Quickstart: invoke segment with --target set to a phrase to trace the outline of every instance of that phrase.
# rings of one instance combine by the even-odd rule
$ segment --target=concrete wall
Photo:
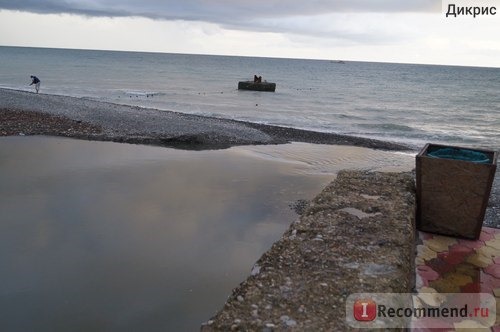
[[[414,190],[414,175],[410,173],[374,173],[359,171],[342,171],[330,185],[312,201],[300,219],[292,224],[286,233],[257,262],[251,271],[251,275],[234,290],[223,308],[212,318],[201,326],[202,331],[277,331],[284,330],[307,331],[349,331],[345,318],[345,300],[351,293],[366,292],[410,292],[414,284],[415,197]]]

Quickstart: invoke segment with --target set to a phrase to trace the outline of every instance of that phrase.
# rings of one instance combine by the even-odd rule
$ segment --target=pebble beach
[[[9,123],[2,121],[0,135],[25,134],[46,134],[88,139],[167,146],[189,149],[218,149],[237,145],[260,144],[280,144],[293,141],[322,144],[341,144],[396,151],[409,149],[406,145],[363,138],[318,132],[203,116],[191,115],[168,111],[102,102],[82,98],[34,93],[5,89],[0,89],[0,108],[6,117],[10,110]],[[37,121],[46,123],[45,132],[35,125]],[[70,123],[81,124],[70,131],[64,129]],[[12,132],[14,127],[18,133]]]

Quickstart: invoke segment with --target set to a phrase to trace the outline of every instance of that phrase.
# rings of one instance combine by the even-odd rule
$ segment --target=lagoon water
[[[143,106],[194,114],[199,114],[375,138],[403,142],[421,148],[425,142],[452,144],[499,149],[500,142],[500,68],[487,68],[356,62],[337,63],[332,61],[149,53],[5,47],[0,47],[0,87],[31,91],[29,75],[37,75],[42,81],[41,92],[88,98],[117,103]],[[237,90],[237,81],[251,79],[254,74],[262,75],[263,79],[278,83],[276,93],[263,93]]]
[[[45,137],[0,137],[0,263],[0,327],[5,331],[195,331],[221,307],[233,288],[246,278],[255,262],[297,217],[288,205],[299,199],[310,199],[332,180],[335,172],[349,165],[367,169],[408,170],[413,166],[414,156],[352,147],[302,144],[239,147],[217,151],[186,151],[157,147]]]

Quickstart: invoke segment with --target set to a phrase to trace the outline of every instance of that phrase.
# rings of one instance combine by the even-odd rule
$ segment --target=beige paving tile
[[[423,257],[417,256],[415,259],[415,266],[421,265],[425,265],[425,259]]]
[[[495,238],[491,240],[485,242],[486,246],[495,248],[496,249],[500,251],[500,236],[499,238]]]
[[[426,261],[430,260],[437,257],[437,252],[433,250],[432,250],[424,244],[425,245],[418,245],[417,247],[417,251],[418,257],[419,257]]]
[[[474,265],[479,267],[484,268],[492,264],[493,262],[493,260],[489,257],[476,253],[471,255],[466,258],[466,261]]]
[[[460,332],[470,332],[468,331],[475,332],[479,332],[486,331],[490,332],[491,330],[490,328],[472,320],[465,320],[461,322],[455,323],[454,324],[455,331]]]
[[[440,305],[446,301],[446,297],[444,294],[440,294],[436,289],[429,287],[422,287],[418,292],[418,297],[421,302],[431,306],[435,307]]]
[[[457,243],[457,240],[452,238],[441,236],[435,236],[431,239],[423,241],[425,245],[437,253],[447,251],[450,246]]]
[[[476,249],[475,248],[476,253],[494,259],[492,258],[499,257],[500,255],[500,250],[490,246],[483,246],[483,247]]]

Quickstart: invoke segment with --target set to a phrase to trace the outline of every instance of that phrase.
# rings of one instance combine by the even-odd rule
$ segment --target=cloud
[[[303,1],[293,0],[286,1],[280,0],[167,0],[67,0],[63,1],[51,0],[0,0],[0,9],[47,14],[73,14],[94,17],[141,17],[171,21],[176,20],[206,22],[216,24],[226,29],[246,31],[295,34],[354,43],[369,42],[378,43],[390,40],[394,41],[394,34],[376,27],[365,30],[352,26],[346,18],[350,15],[365,14],[379,15],[384,13],[415,12],[439,12],[441,8],[441,0],[421,0],[411,1],[389,0],[316,0]]]
[[[175,19],[204,21],[214,23],[235,23],[241,20],[264,18],[276,18],[291,17],[299,15],[322,15],[331,13],[368,12],[423,12],[440,11],[442,1],[434,0],[402,1],[398,0],[314,0],[304,1],[292,0],[288,1],[278,0],[188,0],[92,0],[88,1],[74,0],[59,1],[55,0],[0,0],[0,8],[38,13],[64,13],[94,16],[142,16],[151,18],[171,20]]]

